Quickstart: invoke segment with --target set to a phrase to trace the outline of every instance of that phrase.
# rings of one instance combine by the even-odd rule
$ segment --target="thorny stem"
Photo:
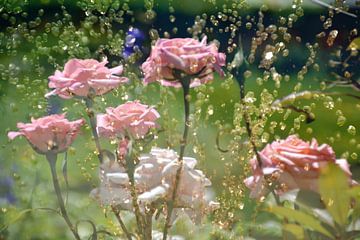
[[[190,88],[190,78],[189,78],[184,77],[181,82],[180,80],[182,87],[183,91],[184,109],[185,117],[184,130],[181,144],[179,158],[178,157],[179,168],[177,169],[172,196],[171,200],[167,203],[167,212],[165,224],[163,231],[163,240],[167,240],[168,230],[171,226],[170,222],[173,209],[175,204],[177,192],[179,185],[181,173],[183,166],[183,159],[185,148],[187,143],[187,139],[189,128],[190,120],[189,122],[190,108],[189,96]]]
[[[57,196],[58,202],[60,209],[61,215],[64,219],[73,234],[75,238],[75,239],[80,240],[80,237],[75,227],[71,222],[66,210],[63,198],[62,197],[61,191],[58,179],[56,170],[56,166],[57,154],[51,153],[46,154],[46,156],[49,163],[51,171],[54,188],[55,192]]]
[[[130,234],[125,225],[120,215],[120,211],[119,211],[113,206],[111,206],[111,208],[115,215],[120,225],[128,240],[132,240],[131,234]]]
[[[86,97],[88,98],[85,98],[85,102],[87,109],[87,114],[89,118],[90,124],[90,125],[94,139],[96,145],[97,151],[97,155],[100,162],[101,164],[103,161],[102,151],[101,147],[98,134],[96,130],[96,120],[94,115],[93,106],[93,99],[89,98],[91,97]]]

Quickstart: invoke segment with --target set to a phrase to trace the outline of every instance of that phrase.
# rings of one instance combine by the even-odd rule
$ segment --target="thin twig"
[[[358,18],[358,16],[354,14],[348,12],[339,8],[333,6],[329,4],[319,0],[310,0],[313,2],[320,5],[328,8],[341,13],[354,18]]]
[[[85,98],[85,102],[87,109],[87,114],[89,118],[91,130],[93,135],[97,150],[97,155],[100,162],[101,163],[103,162],[102,151],[98,134],[96,130],[96,121],[93,109],[93,99],[89,98],[91,97],[86,97],[88,98]]]
[[[242,111],[246,129],[250,144],[251,144],[252,148],[253,151],[256,157],[259,166],[261,169],[262,163],[262,162],[259,154],[254,140],[253,141],[253,136],[251,126],[251,121],[246,108],[246,103],[244,99],[245,97],[245,80],[243,79],[238,80],[240,87],[240,99],[241,103],[243,106],[243,111]],[[235,76],[238,77],[240,76]]]

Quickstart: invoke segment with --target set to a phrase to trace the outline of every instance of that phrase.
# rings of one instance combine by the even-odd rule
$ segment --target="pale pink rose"
[[[181,87],[179,80],[174,74],[174,70],[178,70],[193,77],[191,81],[190,87],[195,87],[207,83],[213,79],[213,72],[216,71],[223,77],[224,73],[221,67],[226,65],[225,64],[226,55],[218,52],[218,48],[215,43],[207,45],[206,40],[208,38],[204,37],[201,42],[197,40],[190,38],[159,39],[153,47],[150,56],[142,65],[142,69],[145,75],[144,82],[146,84],[157,81],[160,81],[162,85],[166,86]]]
[[[9,132],[8,136],[11,140],[18,136],[24,136],[28,140],[31,145],[38,153],[45,154],[49,152],[57,153],[64,152],[72,143],[76,137],[79,132],[80,128],[84,123],[84,119],[80,119],[75,121],[70,121],[65,118],[65,114],[59,114],[57,115],[51,115],[47,116],[37,119],[32,119],[30,123],[18,123],[17,126],[20,130],[17,132]]]
[[[90,196],[98,200],[101,204],[106,205],[114,205],[119,207],[122,209],[132,211],[132,200],[130,191],[129,186],[129,179],[124,167],[116,161],[108,161],[101,164],[100,169],[99,178],[100,176],[100,183],[99,187],[92,190]]]
[[[315,138],[310,142],[305,142],[294,135],[290,135],[287,139],[276,141],[266,146],[259,154],[262,164],[261,170],[255,157],[250,160],[253,175],[245,180],[245,184],[251,191],[250,197],[259,198],[268,193],[266,178],[274,181],[279,186],[274,190],[279,194],[296,189],[304,189],[318,192],[318,180],[322,168],[330,163],[335,163],[351,178],[351,173],[347,161],[343,159],[337,159],[333,150],[329,145],[325,144],[319,145]]]
[[[174,213],[173,211],[172,222],[182,213],[185,213],[194,223],[200,223],[202,219],[206,214],[219,208],[220,204],[209,199],[208,192],[211,182],[201,170],[195,169],[197,163],[196,159],[189,157],[184,157],[183,160],[184,161],[180,176],[179,186],[178,184]],[[171,200],[174,188],[174,184],[176,177],[176,173],[180,166],[178,160],[174,160],[166,165],[162,172],[163,178],[162,180],[163,184],[169,186],[168,194],[166,196],[167,200]]]
[[[135,186],[138,197],[138,203],[143,213],[146,206],[156,201],[164,202],[171,199],[173,191],[173,186],[177,168],[178,168],[177,162],[179,157],[175,151],[167,149],[153,148],[149,154],[142,154],[139,158],[139,162],[136,166],[134,175],[135,181]],[[214,209],[218,204],[207,199],[206,190],[211,184],[202,172],[194,169],[196,162],[194,158],[184,157],[184,165],[175,205],[175,218],[178,212],[183,211],[191,217],[197,223],[205,213]],[[99,188],[93,190],[91,195],[97,199],[103,204],[110,204],[118,206],[123,209],[132,211],[132,201],[129,180],[124,168],[118,162],[102,163],[100,175],[101,183]]]
[[[126,136],[128,134],[136,138],[142,138],[148,133],[150,128],[158,127],[155,121],[160,117],[158,112],[152,107],[142,104],[138,101],[129,102],[130,101],[115,108],[110,107],[106,109],[106,114],[101,114],[97,115],[97,130],[99,135],[104,137],[111,138]]]
[[[115,67],[110,69],[105,66],[108,62],[106,59],[101,62],[93,59],[71,59],[66,63],[63,71],[56,70],[55,74],[49,77],[49,88],[54,88],[54,90],[44,96],[56,95],[66,99],[71,98],[73,95],[81,97],[86,97],[90,95],[101,95],[106,93],[119,86],[120,84],[128,82],[128,78],[116,76],[122,74],[123,70],[122,66]]]

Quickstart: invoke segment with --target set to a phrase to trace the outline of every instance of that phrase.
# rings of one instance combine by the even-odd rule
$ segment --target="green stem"
[[[129,144],[130,146],[128,150],[128,153],[125,158],[126,162],[125,168],[129,178],[130,186],[130,192],[135,213],[136,220],[139,232],[139,234],[144,236],[144,223],[143,218],[140,211],[140,207],[139,207],[135,183],[134,174],[135,168],[135,164],[133,159],[132,148],[132,141],[130,141]]]
[[[49,163],[51,171],[53,183],[56,195],[57,195],[58,202],[60,209],[61,214],[70,229],[73,234],[75,238],[75,239],[80,240],[80,237],[76,229],[72,223],[71,222],[66,210],[65,205],[63,200],[59,183],[57,175],[56,168],[57,154],[51,153],[46,154],[46,156]]]
[[[96,130],[96,121],[93,109],[93,100],[90,98],[85,98],[85,102],[87,109],[87,114],[89,118],[90,124],[90,125],[96,146],[97,151],[97,155],[100,163],[104,162],[103,161],[102,151],[98,134]]]
[[[181,174],[183,166],[183,158],[185,150],[187,143],[187,139],[189,130],[190,120],[189,122],[190,108],[189,96],[190,88],[190,79],[188,78],[183,78],[181,82],[182,87],[183,91],[184,109],[185,116],[184,129],[182,140],[181,142],[179,158],[178,157],[179,168],[177,169],[172,196],[171,200],[167,203],[167,212],[164,229],[163,230],[163,240],[167,240],[168,231],[171,226],[170,222],[173,209],[174,209],[176,199],[177,191],[179,186]]]
[[[111,206],[111,208],[115,215],[120,225],[128,240],[132,240],[131,234],[130,234],[125,225],[120,215],[120,211],[119,211],[113,206]]]
[[[144,235],[146,240],[151,240],[152,238],[152,219],[154,211],[152,210],[151,210],[147,213],[146,214],[146,219],[145,224]]]

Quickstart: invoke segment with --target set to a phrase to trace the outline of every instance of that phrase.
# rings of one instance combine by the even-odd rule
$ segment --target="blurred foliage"
[[[256,142],[259,149],[271,141],[296,133],[304,139],[315,138],[332,146],[338,157],[347,158],[352,164],[352,170],[355,179],[359,179],[360,129],[360,102],[355,98],[341,94],[358,94],[352,89],[332,86],[334,72],[343,77],[345,73],[342,64],[340,69],[332,69],[328,61],[340,57],[339,63],[352,54],[346,48],[359,49],[358,38],[350,34],[358,25],[359,20],[328,12],[325,8],[303,9],[294,1],[295,8],[276,8],[277,4],[270,4],[266,7],[243,1],[217,1],[128,1],[124,0],[114,1],[72,1],[36,0],[30,1],[0,0],[0,110],[1,116],[0,133],[0,171],[12,177],[15,182],[13,187],[17,200],[14,205],[6,204],[0,207],[0,239],[72,239],[64,222],[56,213],[41,208],[57,208],[55,196],[50,181],[50,172],[44,158],[34,153],[24,139],[10,143],[6,136],[7,131],[15,129],[17,122],[27,122],[32,117],[37,117],[47,114],[50,108],[59,112],[66,112],[70,119],[86,117],[83,102],[76,100],[62,101],[56,97],[48,100],[43,97],[48,90],[47,79],[56,69],[60,69],[69,58],[108,58],[112,67],[124,63],[128,77],[132,80],[130,84],[96,100],[96,112],[101,113],[108,106],[116,106],[128,100],[138,99],[157,108],[161,115],[161,124],[165,131],[152,145],[177,149],[182,130],[181,91],[174,89],[168,89],[155,84],[143,87],[137,65],[149,54],[151,42],[160,36],[185,37],[201,35],[203,30],[211,40],[219,40],[221,49],[228,54],[228,62],[232,59],[239,31],[243,37],[244,51],[248,56],[261,19],[260,8],[265,15],[263,23],[289,29],[284,34],[276,33],[277,37],[261,45],[255,57],[261,60],[267,45],[284,42],[285,48],[278,52],[274,65],[277,72],[270,69],[259,68],[259,61],[250,65],[246,72],[246,88],[249,111],[256,127]],[[306,206],[306,202],[299,199],[315,199],[310,207],[319,208],[318,196],[298,195],[300,209],[287,206],[270,207],[270,213],[261,211],[264,204],[250,199],[242,183],[248,172],[246,162],[252,155],[249,151],[241,115],[239,87],[228,72],[225,79],[216,78],[213,83],[193,90],[191,94],[192,102],[192,134],[186,154],[198,158],[200,167],[211,177],[214,193],[223,206],[198,228],[185,219],[177,222],[171,231],[188,239],[236,239],[240,236],[250,236],[259,239],[280,239],[284,231],[299,239],[307,238],[311,229],[314,239],[331,238],[333,233],[344,234],[345,229],[360,218],[359,188],[347,189],[344,178],[335,168],[329,168],[322,178],[324,202],[328,202],[325,215],[337,222],[325,225],[323,220]],[[87,125],[68,153],[68,166],[69,196],[67,205],[72,218],[78,217],[95,222],[97,226],[113,235],[123,236],[112,214],[87,196],[98,183],[98,164],[90,130]],[[125,61],[121,56],[126,32],[130,26],[138,26],[145,34],[147,39],[140,59]],[[298,108],[310,111],[315,120],[307,123],[305,114],[286,109],[272,110],[271,103],[277,99],[283,99],[291,95],[289,102]],[[234,37],[224,28],[232,22],[228,16],[242,16],[241,23]],[[80,235],[88,237],[92,233],[90,224],[83,223],[79,225]],[[339,33],[332,46],[326,44],[332,29],[338,29]],[[134,217],[124,212],[125,224],[134,225]],[[288,218],[289,222],[282,224],[273,220],[273,213],[283,219]],[[335,89],[340,95],[323,94],[315,91],[330,92]],[[358,62],[356,58],[350,65],[358,72]],[[349,209],[349,199],[355,199],[355,207]],[[357,233],[348,231],[346,237],[350,239]],[[307,92],[313,93],[292,97],[294,93]],[[102,144],[108,148],[115,146],[103,140]],[[106,234],[100,235],[105,239],[114,239]],[[160,231],[163,222],[154,227]],[[202,18],[206,19],[206,27],[202,26]],[[260,120],[256,117],[262,114],[266,117]],[[219,146],[229,151],[218,151]],[[63,177],[62,184],[64,191],[66,185]],[[290,18],[294,27],[289,27]],[[144,151],[149,152],[150,145]],[[62,170],[59,162],[58,171]]]

